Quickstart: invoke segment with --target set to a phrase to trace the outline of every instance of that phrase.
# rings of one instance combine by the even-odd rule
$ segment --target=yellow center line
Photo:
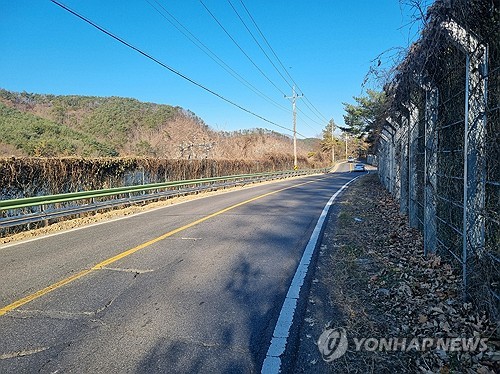
[[[20,299],[0,309],[0,316],[16,309],[23,305],[66,285],[95,271],[103,268],[140,250],[150,246],[180,232],[197,225],[205,221],[231,210],[262,198],[290,189],[294,188],[328,178],[324,177],[314,180],[301,183],[266,193],[233,205],[201,218],[183,226],[166,233],[158,237],[127,250],[98,263],[91,268],[83,270]]]

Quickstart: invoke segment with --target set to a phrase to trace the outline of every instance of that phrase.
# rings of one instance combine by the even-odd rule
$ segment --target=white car
[[[362,164],[358,163],[357,165],[356,163],[353,169],[353,171],[359,171],[363,172],[366,171],[365,166],[366,165]]]
[[[348,162],[350,163],[354,162],[354,157],[350,156],[348,158]]]

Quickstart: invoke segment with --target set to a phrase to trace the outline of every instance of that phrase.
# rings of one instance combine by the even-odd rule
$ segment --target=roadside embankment
[[[493,373],[500,369],[500,329],[497,321],[491,320],[485,312],[476,309],[474,305],[463,301],[461,295],[461,279],[458,271],[438,255],[424,257],[423,252],[423,241],[420,233],[409,227],[406,217],[400,215],[398,206],[380,184],[376,174],[369,174],[351,185],[333,208],[321,243],[316,267],[295,353],[295,373],[365,373],[369,372],[476,373]]]

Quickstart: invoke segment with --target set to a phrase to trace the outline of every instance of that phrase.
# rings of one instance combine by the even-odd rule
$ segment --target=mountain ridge
[[[144,102],[132,98],[67,95],[38,94],[23,92],[19,93],[0,89],[0,156],[27,156],[50,157],[72,156],[95,157],[153,157],[179,159],[262,159],[280,155],[289,156],[292,152],[292,138],[274,131],[263,129],[254,129],[226,132],[213,130],[193,112],[177,106]],[[312,143],[298,141],[298,156],[306,159]]]

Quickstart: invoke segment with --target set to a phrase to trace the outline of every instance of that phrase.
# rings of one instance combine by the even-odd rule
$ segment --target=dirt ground
[[[306,308],[300,328],[297,347],[293,355],[295,359],[294,373],[500,373],[500,329],[497,321],[490,321],[487,315],[461,299],[460,274],[441,258],[437,256],[424,258],[423,253],[423,239],[419,232],[409,227],[406,218],[399,214],[399,207],[379,182],[374,172],[353,183],[334,206],[328,221],[320,247]],[[317,341],[327,328],[338,333],[336,343],[342,341],[340,331],[345,331],[347,351],[338,358],[321,355]],[[426,338],[430,341],[463,338],[484,338],[484,344],[469,352],[447,349],[429,344],[424,350],[422,342]],[[381,338],[399,340],[396,349],[377,345]],[[362,338],[370,339],[368,345],[361,345]],[[319,344],[325,354],[325,339]],[[341,346],[332,344],[331,349]],[[416,338],[412,347],[409,343]]]

